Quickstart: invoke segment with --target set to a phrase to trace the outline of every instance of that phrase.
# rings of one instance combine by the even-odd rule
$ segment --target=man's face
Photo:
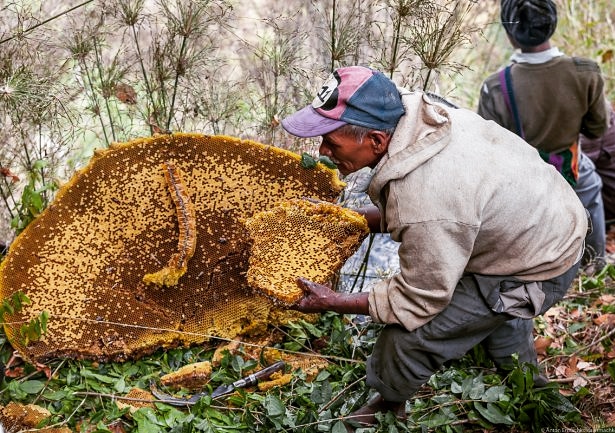
[[[341,174],[345,175],[359,170],[367,166],[374,168],[378,162],[386,151],[388,143],[388,138],[385,134],[378,131],[373,131],[367,134],[360,143],[352,134],[344,133],[342,129],[338,129],[328,134],[322,136],[322,141],[319,149],[319,153],[330,158],[336,165]],[[381,142],[383,134],[386,139],[384,143]]]

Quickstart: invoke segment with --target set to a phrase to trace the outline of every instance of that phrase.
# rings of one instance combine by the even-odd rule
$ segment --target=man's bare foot
[[[385,401],[380,394],[377,394],[368,401],[366,405],[345,417],[346,428],[349,433],[355,431],[350,425],[363,426],[361,427],[377,425],[376,413],[381,413],[392,412],[398,417],[396,418],[404,420],[408,417],[405,411],[405,402],[395,402]]]

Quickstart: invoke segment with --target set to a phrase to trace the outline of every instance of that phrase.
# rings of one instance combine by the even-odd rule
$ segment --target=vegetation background
[[[95,149],[157,133],[178,131],[239,136],[297,151],[316,153],[317,141],[294,139],[280,130],[279,119],[310,102],[317,87],[333,68],[360,63],[382,70],[401,86],[427,90],[444,96],[459,106],[475,109],[482,80],[507,62],[512,50],[500,25],[498,0],[285,0],[238,1],[206,0],[88,0],[62,1],[4,0],[0,6],[0,242],[7,244],[53,200],[56,189],[87,163]],[[538,324],[544,338],[550,340],[554,368],[569,368],[570,375],[583,369],[568,361],[587,354],[594,369],[588,369],[601,380],[599,402],[581,413],[601,426],[608,419],[603,408],[613,408],[613,393],[604,383],[611,381],[611,324],[606,318],[595,324],[596,317],[610,317],[612,300],[606,298],[613,270],[609,266],[601,275],[579,279],[579,291],[555,315]],[[611,0],[558,0],[559,24],[552,42],[567,54],[588,57],[598,62],[605,76],[609,100],[615,100],[615,6]],[[483,402],[471,410],[458,399],[471,401],[473,385],[486,385],[482,370],[472,375],[455,370],[469,387],[450,401],[429,399],[428,412],[450,420],[451,406],[466,412],[466,420],[482,419],[478,427],[500,423],[510,429],[509,419],[531,426],[519,413],[500,418],[488,409],[494,402]],[[577,382],[569,393],[580,401],[599,392]],[[520,411],[532,391],[501,395]],[[564,404],[544,399],[547,412],[557,405],[563,412],[578,413]],[[467,422],[450,421],[442,432],[468,427]],[[71,365],[72,370],[91,371],[102,376],[98,366]],[[70,410],[79,415],[89,405],[77,402]],[[28,401],[18,390],[12,390],[10,399]],[[319,424],[319,432],[337,428],[331,422]],[[455,381],[452,377],[436,379],[443,388]],[[316,330],[294,332],[314,338]],[[176,361],[199,358],[181,353]],[[274,415],[255,425],[270,426]],[[572,377],[562,373],[562,384]],[[578,315],[591,307],[591,314]],[[323,327],[336,326],[334,320]],[[7,399],[6,387],[0,394]]]
[[[360,63],[381,69],[401,86],[438,92],[462,107],[475,108],[482,79],[505,63],[512,52],[499,21],[499,3],[495,0],[436,1],[432,0],[225,1],[221,0],[91,0],[55,2],[20,0],[0,2],[0,197],[0,241],[7,243],[50,202],[57,187],[87,162],[94,149],[159,132],[180,131],[239,136],[296,150],[316,151],[312,142],[294,139],[283,132],[277,121],[310,101],[315,90],[333,68]],[[559,22],[553,41],[566,53],[592,58],[602,66],[611,100],[615,95],[615,79],[613,5],[609,0],[558,0]]]

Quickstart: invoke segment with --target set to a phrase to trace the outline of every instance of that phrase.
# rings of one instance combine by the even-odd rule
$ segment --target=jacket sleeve
[[[370,314],[374,321],[382,323],[400,324],[410,331],[428,322],[448,305],[458,282],[461,278],[470,257],[475,238],[478,232],[478,227],[457,222],[439,220],[408,224],[391,231],[392,238],[402,243],[399,248],[400,266],[400,273],[375,285],[370,292],[369,299]]]
[[[596,85],[590,97],[590,105],[588,111],[583,118],[580,132],[589,138],[597,138],[603,135],[607,131],[610,115],[611,108],[603,92],[603,84],[601,85]],[[601,79],[600,83],[604,83]]]
[[[506,105],[499,82],[494,76],[491,76],[482,84],[479,95],[479,99],[477,113],[486,120],[490,120],[494,121],[498,124],[503,126],[508,130],[515,131],[516,127]]]

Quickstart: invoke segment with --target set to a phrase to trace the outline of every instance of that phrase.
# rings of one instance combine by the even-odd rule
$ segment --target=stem
[[[170,126],[173,116],[175,102],[178,86],[181,67],[184,57],[188,39],[188,36],[183,36],[180,52],[177,63],[175,79],[173,89],[173,93],[170,106],[169,105],[168,117],[166,127],[166,131],[170,131]]]
[[[46,185],[45,176],[45,172],[44,167],[40,167],[39,172],[40,178],[43,194],[44,203],[44,207],[47,207],[48,201],[49,200],[48,196],[48,192],[46,188],[44,188]],[[39,158],[43,156],[42,132],[42,126],[40,123],[38,126],[38,134],[39,152],[38,150]]]
[[[424,92],[428,88],[428,84],[431,74],[433,70],[434,69],[429,68],[425,80],[422,91],[423,90]]]
[[[432,58],[430,63],[433,65],[436,61],[435,58],[438,52],[444,36],[444,31],[446,28],[446,22],[443,28],[438,31],[438,36],[436,40],[436,43],[432,52],[431,53],[433,57]],[[423,87],[424,92],[428,87],[429,81],[433,68],[429,66],[428,71]]]
[[[108,84],[109,83],[105,83],[104,76],[104,71],[102,65],[102,59],[98,50],[98,42],[95,38],[93,44],[95,52],[97,69],[98,69],[100,79],[102,94],[104,100],[112,135],[113,141],[117,141],[114,129],[114,124],[112,115],[110,109],[108,99],[108,95],[105,95],[105,89]]]
[[[400,14],[397,14],[395,25],[394,40],[393,47],[391,55],[391,62],[389,70],[389,78],[392,78],[396,65],[398,52],[399,50],[399,45],[401,37],[401,26],[402,18]]]
[[[146,86],[147,96],[150,102],[152,109],[147,111],[146,114],[150,130],[150,134],[153,134],[153,127],[149,121],[149,118],[152,110],[154,110],[155,105],[148,77],[146,72],[140,47],[134,23],[131,27],[139,60],[139,62],[144,81]]]
[[[10,186],[6,178],[6,177],[3,176],[3,181],[5,184],[7,189],[7,193],[5,194],[4,190],[0,188],[0,195],[1,195],[4,202],[9,213],[11,220],[15,217],[14,213],[12,211],[8,201],[9,195],[13,201],[14,204],[15,202],[14,198],[11,192]]]
[[[108,136],[100,111],[100,106],[96,97],[89,69],[88,70],[87,66],[83,60],[82,66],[85,71],[88,84],[90,88],[91,93],[91,97],[96,113],[101,125],[107,147],[109,147],[110,142]]]
[[[361,264],[353,282],[353,284],[350,289],[350,293],[354,293],[354,289],[360,277],[364,284],[366,276],[368,262],[371,251],[375,237],[375,233],[370,233],[369,236],[368,246],[367,247],[366,252],[362,260]],[[362,286],[360,291],[362,291],[363,285]]]
[[[0,45],[13,39],[19,36],[22,36],[39,27],[49,22],[69,13],[95,0],[87,0],[82,3],[66,10],[58,14],[40,22],[28,28],[22,32],[20,32],[2,40],[0,40]]]
[[[335,24],[336,20],[336,11],[337,1],[333,0],[332,10],[331,29],[331,71],[333,71],[335,67],[335,58],[336,42],[336,38],[335,34],[336,28]]]

